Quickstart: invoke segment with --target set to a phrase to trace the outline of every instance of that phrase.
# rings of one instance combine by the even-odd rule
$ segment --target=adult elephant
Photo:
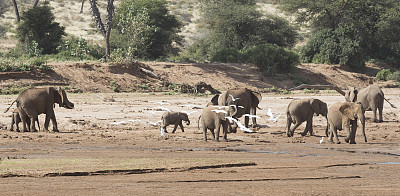
[[[47,132],[50,120],[51,118],[53,126],[53,131],[58,132],[57,124],[53,108],[55,103],[59,103],[59,107],[63,107],[67,109],[74,109],[74,104],[69,101],[66,95],[65,91],[60,88],[57,90],[51,87],[45,88],[35,88],[27,89],[21,92],[17,98],[10,106],[5,112],[12,106],[14,102],[17,102],[17,106],[20,117],[23,124],[23,132],[27,131],[26,124],[26,120],[29,116],[30,124],[30,132],[36,132],[35,123],[34,123],[38,117],[39,114],[46,114],[44,129]]]
[[[260,93],[255,91],[250,90],[246,88],[239,88],[235,89],[230,89],[223,93],[219,95],[215,95],[211,100],[214,105],[225,106],[237,105],[237,110],[233,118],[240,118],[245,114],[256,115],[256,111],[258,107],[258,105],[261,101],[262,97]],[[248,127],[249,125],[249,116],[245,116],[245,126]],[[252,118],[252,123],[253,121],[252,127],[256,127],[257,123],[256,122],[256,118]],[[236,122],[232,130],[231,126],[229,131],[236,132],[237,127]]]
[[[378,85],[374,85],[371,85],[366,88],[359,90],[358,89],[354,87],[350,87],[349,90],[345,91],[345,97],[346,101],[355,103],[359,102],[362,104],[364,111],[372,111],[373,113],[373,121],[376,122],[383,122],[382,114],[384,101],[385,99],[392,107],[396,107],[384,98],[384,94]],[[379,120],[377,119],[376,110],[380,111],[379,112]]]

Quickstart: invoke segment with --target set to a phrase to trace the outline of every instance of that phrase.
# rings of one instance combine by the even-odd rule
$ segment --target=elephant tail
[[[388,102],[392,108],[397,108],[394,104],[390,103],[385,97],[384,100]]]
[[[198,130],[200,130],[200,124],[199,126],[201,116],[201,114],[198,119]]]
[[[10,106],[4,111],[4,113],[8,112],[8,111],[10,108],[17,100],[14,100]]]

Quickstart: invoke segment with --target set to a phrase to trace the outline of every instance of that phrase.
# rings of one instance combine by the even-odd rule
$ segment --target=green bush
[[[242,56],[243,56],[241,52],[236,49],[232,48],[225,48],[216,52],[212,57],[211,61],[216,62],[236,63],[241,63],[243,58]]]
[[[133,58],[155,59],[166,56],[170,54],[176,54],[178,50],[177,50],[176,45],[180,45],[182,37],[178,35],[182,24],[178,21],[176,17],[170,14],[167,8],[167,1],[163,0],[122,0],[119,7],[116,9],[114,19],[115,29],[112,33],[111,44],[113,51],[114,51],[112,55],[121,58]]]
[[[389,80],[393,80],[397,82],[400,82],[400,71],[395,71],[397,72],[393,72],[389,77]]]
[[[381,80],[385,81],[389,80],[390,77],[392,73],[390,70],[391,69],[384,69],[380,70],[377,74],[376,77],[377,80]]]
[[[77,59],[80,60],[93,60],[102,58],[105,54],[105,52],[104,48],[90,44],[88,44],[86,40],[84,38],[80,37],[81,38],[73,37],[68,37],[64,39],[63,39],[61,44],[57,47],[57,51],[58,53],[54,56],[56,59],[63,60]]]
[[[254,64],[258,66],[262,72],[266,75],[272,75],[277,72],[286,73],[292,70],[295,66],[295,65],[299,63],[299,56],[295,53],[278,46],[271,44],[264,44],[251,48],[244,53],[244,57],[246,61]]]
[[[305,46],[301,48],[301,58],[303,62],[309,63],[311,62],[316,63],[335,64],[346,65],[350,67],[355,71],[365,68],[365,57],[362,50],[360,46],[361,40],[359,36],[357,31],[352,27],[348,26],[344,26],[338,28],[334,30],[327,29],[321,30],[314,34]]]
[[[43,54],[49,54],[56,53],[56,48],[60,43],[62,38],[65,34],[64,29],[66,29],[58,24],[60,23],[54,22],[56,17],[52,14],[51,9],[48,5],[48,2],[43,5],[37,6],[27,10],[23,12],[21,17],[21,21],[18,25],[17,30],[17,36],[20,42],[27,44],[29,49],[34,40],[37,44],[37,48],[41,50]]]

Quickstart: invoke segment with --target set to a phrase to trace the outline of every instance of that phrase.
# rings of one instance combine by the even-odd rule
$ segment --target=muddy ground
[[[264,93],[258,114],[261,118],[255,133],[240,132],[228,135],[229,142],[204,142],[202,133],[197,129],[197,121],[202,109],[212,96],[170,95],[163,93],[89,93],[68,94],[70,101],[75,103],[75,109],[54,108],[61,133],[19,133],[7,131],[11,113],[1,113],[0,122],[2,129],[0,133],[0,185],[1,195],[55,195],[189,195],[376,195],[400,195],[400,111],[384,103],[384,123],[372,123],[372,112],[367,112],[366,132],[368,139],[368,143],[363,142],[361,132],[357,132],[356,145],[344,144],[344,133],[340,132],[341,145],[328,143],[326,136],[321,144],[326,122],[322,117],[314,117],[314,129],[315,135],[302,137],[299,133],[304,129],[305,124],[298,128],[294,138],[285,137],[285,116],[280,116],[277,122],[268,121],[267,110],[271,109],[275,116],[284,114],[288,103],[294,98],[316,97],[326,102],[329,106],[339,101],[344,101],[343,97],[332,91],[321,91],[316,94],[306,94],[302,91],[297,91],[293,94],[279,95],[271,93]],[[191,124],[185,127],[185,132],[167,133],[165,137],[161,137],[159,128],[147,123],[160,120],[161,114],[159,106],[176,111],[190,111]],[[398,89],[383,89],[387,98],[395,105],[400,106],[400,98]],[[6,108],[17,95],[2,95],[0,99],[0,108]],[[44,115],[40,115],[40,124],[43,129]],[[167,131],[173,130],[171,125]]]

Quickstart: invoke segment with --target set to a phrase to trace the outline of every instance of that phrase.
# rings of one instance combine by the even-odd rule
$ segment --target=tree
[[[177,19],[176,17],[170,14],[167,8],[167,2],[164,0],[122,0],[116,12],[115,21],[115,33],[113,33],[114,47],[117,50],[122,51],[124,57],[133,57],[151,59],[155,59],[166,56],[169,54],[176,52],[177,48],[173,44],[180,45],[181,38],[178,34],[182,25]]]
[[[28,45],[32,44],[33,41],[37,43],[37,47],[42,50],[42,53],[45,54],[55,53],[56,49],[65,33],[64,29],[59,23],[55,22],[55,16],[52,14],[51,9],[48,4],[44,4],[24,11],[21,17],[21,21],[17,28],[17,36],[20,42]]]
[[[396,0],[338,0],[340,1],[322,0],[317,1],[311,0],[280,0],[281,8],[287,12],[295,15],[297,22],[308,25],[316,32],[326,29],[328,29],[335,32],[337,28],[348,27],[354,28],[357,33],[353,35],[360,38],[360,46],[361,52],[365,54],[363,59],[360,61],[364,61],[368,58],[377,58],[384,51],[385,55],[388,55],[388,49],[386,44],[382,44],[382,40],[388,40],[388,36],[379,33],[389,30],[387,24],[391,22],[400,21],[400,9],[399,11],[400,2]],[[400,29],[391,27],[390,30],[396,35],[400,34]],[[391,36],[390,41],[396,40],[398,36],[393,37]],[[356,39],[356,37],[347,37],[350,39]]]
[[[105,38],[106,58],[110,58],[110,52],[111,54],[110,45],[110,36],[113,23],[114,11],[114,0],[108,0],[107,8],[107,12],[106,25],[104,25],[100,16],[100,13],[97,6],[97,0],[90,0],[91,7],[94,20],[101,33],[102,33]]]
[[[18,24],[20,21],[20,19],[18,7],[16,0],[12,0],[14,9],[15,11],[17,22]]]

